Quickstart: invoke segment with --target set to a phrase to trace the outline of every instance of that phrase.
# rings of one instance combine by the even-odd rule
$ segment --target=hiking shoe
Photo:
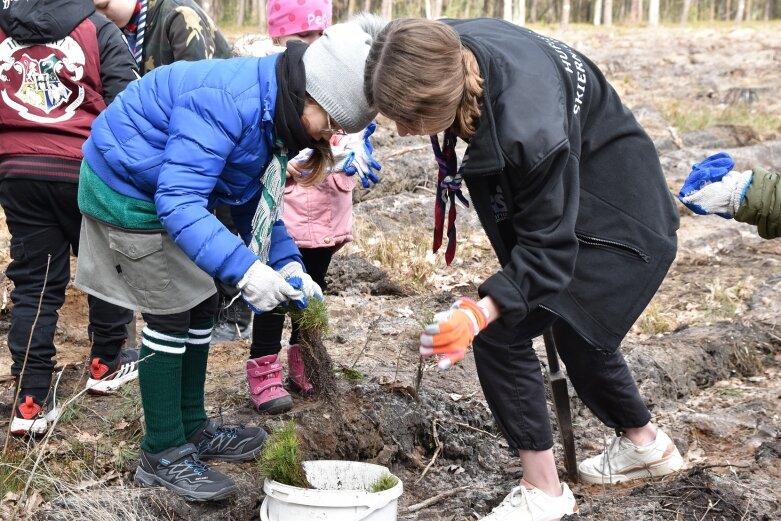
[[[10,425],[10,433],[16,436],[22,436],[26,435],[35,436],[44,434],[48,429],[49,422],[46,413],[41,404],[36,401],[32,395],[20,394],[20,401]]]
[[[187,440],[197,448],[199,458],[203,460],[215,459],[224,461],[237,462],[251,460],[260,452],[267,437],[267,433],[259,427],[244,427],[243,425],[227,427],[212,420],[207,420],[202,427]]]
[[[482,521],[548,521],[557,520],[566,515],[578,514],[579,509],[574,496],[566,484],[562,483],[562,495],[557,497],[549,496],[537,488],[528,489],[523,485],[515,487],[498,506],[494,508],[490,514],[482,519]]]
[[[616,436],[610,445],[602,454],[588,459],[579,464],[578,469],[580,480],[586,483],[597,484],[614,484],[635,479],[663,476],[680,470],[683,465],[683,460],[677,448],[670,438],[661,429],[657,429],[656,439],[650,444],[638,447],[624,436]]]
[[[247,339],[251,339],[252,331],[252,311],[242,299],[236,299],[233,303],[229,304],[224,300],[221,302],[219,311],[217,315],[211,339],[213,343],[227,342]]]
[[[105,395],[113,393],[124,384],[137,378],[138,376],[138,367],[139,355],[137,350],[131,349],[122,349],[116,362],[110,363],[99,357],[93,357],[90,362],[89,377],[86,384],[87,392],[94,395]]]
[[[292,409],[293,403],[292,399],[282,384],[282,369],[278,355],[269,355],[248,360],[246,366],[247,381],[250,393],[250,398],[256,411],[262,414],[278,414]]]
[[[306,398],[314,394],[314,389],[307,377],[305,373],[305,367],[302,355],[301,356],[300,345],[295,344],[288,347],[288,382],[292,389]]]
[[[175,447],[156,454],[151,454],[141,450],[141,458],[134,477],[135,481],[143,487],[159,485],[168,489],[187,500],[192,501],[214,501],[223,499],[233,494],[237,489],[235,482],[227,476],[203,463],[198,457],[197,450],[193,444],[189,443],[179,447]]]

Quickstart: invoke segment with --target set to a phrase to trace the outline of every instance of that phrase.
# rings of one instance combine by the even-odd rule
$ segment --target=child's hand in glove
[[[379,182],[378,174],[382,166],[372,157],[373,147],[369,139],[376,128],[376,123],[372,121],[362,133],[351,134],[344,136],[334,136],[331,143],[335,161],[334,171],[341,171],[350,176],[358,174],[364,188],[370,188],[370,181],[375,184]]]
[[[425,327],[424,331],[420,338],[420,352],[421,356],[443,355],[438,364],[441,369],[446,369],[462,360],[468,348],[477,334],[488,325],[488,314],[471,299],[466,297],[461,297],[453,305],[450,310],[436,314],[433,323]]]
[[[752,180],[752,171],[741,172],[733,171],[734,162],[728,153],[721,152],[707,158],[703,161],[694,165],[679,194],[679,200],[692,211],[700,215],[715,214],[725,218],[733,218],[739,207]]]
[[[318,284],[304,270],[301,264],[297,262],[290,262],[277,272],[294,288],[301,290],[302,296],[300,299],[291,299],[296,306],[302,309],[308,306],[308,299],[314,298],[322,301],[324,298],[322,291]]]
[[[304,293],[296,289],[287,282],[284,277],[270,267],[258,260],[253,263],[237,285],[241,292],[242,297],[252,310],[259,314],[273,309],[280,305],[284,305],[291,301],[299,301],[305,298]]]

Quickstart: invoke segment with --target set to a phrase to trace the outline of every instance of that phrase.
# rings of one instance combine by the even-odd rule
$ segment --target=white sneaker
[[[529,489],[522,485],[514,488],[505,498],[500,505],[494,508],[490,514],[482,519],[482,521],[552,521],[560,519],[564,515],[578,514],[579,509],[574,496],[566,484],[562,483],[562,495],[557,497],[549,496],[537,488]]]
[[[588,459],[580,463],[578,467],[580,480],[586,483],[595,484],[614,484],[631,480],[666,475],[680,470],[683,465],[683,460],[677,448],[670,438],[659,428],[653,444],[638,447],[627,438],[623,436],[615,437],[613,441],[602,454]]]
[[[21,402],[17,407],[18,411],[14,415],[10,424],[10,431],[12,435],[19,436],[29,435],[34,436],[44,434],[48,428],[48,424],[45,413],[40,405],[34,401],[33,397],[29,395],[25,395],[21,397]]]
[[[112,370],[105,362],[98,357],[92,358],[90,362],[89,375],[86,385],[87,393],[95,395],[105,395],[114,393],[124,384],[138,378],[139,353],[136,349],[121,349],[116,369]]]

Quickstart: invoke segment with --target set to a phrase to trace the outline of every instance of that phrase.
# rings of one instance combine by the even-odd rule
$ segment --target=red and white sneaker
[[[19,404],[10,425],[11,434],[18,436],[30,435],[35,436],[44,434],[48,429],[49,422],[46,414],[41,405],[30,395],[21,395]]]
[[[86,384],[87,392],[94,395],[105,395],[114,393],[120,387],[124,384],[138,378],[138,371],[139,355],[137,350],[129,349],[121,349],[116,368],[113,368],[99,357],[93,357],[90,362],[89,377]]]

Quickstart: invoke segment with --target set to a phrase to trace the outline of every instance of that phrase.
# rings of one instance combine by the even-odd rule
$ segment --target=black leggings
[[[250,359],[279,353],[281,349],[281,341],[285,318],[286,314],[273,311],[261,314],[256,314],[253,319],[252,342],[250,349]],[[300,249],[306,271],[325,293],[326,288],[325,277],[336,247],[323,248]],[[289,342],[290,346],[298,342],[298,329],[297,324],[293,322],[291,336]]]
[[[580,399],[606,426],[617,429],[641,427],[649,422],[651,417],[620,350],[608,351],[596,349],[563,320],[538,307],[517,328],[509,329],[498,319],[476,337],[474,344],[475,360],[482,389],[498,426],[512,448],[528,450],[547,450],[553,446],[553,439],[540,363],[532,346],[532,340],[551,326],[559,355],[567,370],[567,374]]]

